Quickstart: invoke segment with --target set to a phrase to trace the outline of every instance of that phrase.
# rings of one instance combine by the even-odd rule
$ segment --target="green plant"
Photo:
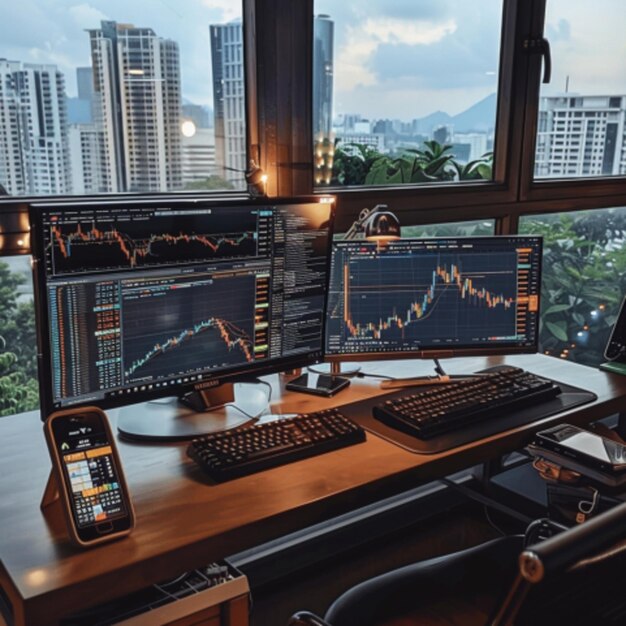
[[[626,250],[622,249],[621,241],[626,233],[626,215],[622,212],[610,210],[547,216],[523,220],[521,232],[542,235],[544,239],[544,249],[540,335],[541,348],[545,352],[590,365],[597,365],[603,361],[603,352],[623,295],[626,291]]]
[[[38,391],[35,324],[34,308],[32,300],[25,302],[18,302],[17,289],[25,280],[23,275],[11,272],[7,264],[0,262],[0,416],[36,409],[38,405]]]
[[[404,148],[397,154],[384,155],[370,147],[360,144],[338,144],[335,154],[332,183],[342,185],[397,185],[409,183],[430,183],[463,180],[492,179],[493,153],[487,153],[480,158],[464,165],[457,163],[451,151],[453,146],[431,140],[424,142],[423,149]]]

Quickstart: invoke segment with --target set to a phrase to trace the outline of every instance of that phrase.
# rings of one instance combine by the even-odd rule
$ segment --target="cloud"
[[[556,24],[549,23],[546,27],[546,36],[550,43],[554,43],[564,41],[569,41],[571,37],[571,25],[569,21],[565,19],[559,19]]]
[[[415,0],[386,0],[385,2],[378,4],[374,2],[368,2],[366,6],[368,15],[375,16],[383,16],[397,19],[405,21],[410,20],[426,20],[430,21],[439,19],[443,19],[450,14],[450,8],[449,3],[444,0],[420,0],[419,2]]]
[[[207,8],[213,11],[220,11],[221,15],[216,20],[220,22],[229,22],[236,18],[241,18],[242,12],[242,6],[240,2],[233,2],[233,0],[202,0],[202,5]]]
[[[106,20],[110,19],[107,15],[98,9],[88,4],[81,4],[69,7],[68,12],[75,24],[77,26],[81,29],[92,29],[98,26],[102,20]]]
[[[410,46],[428,46],[440,41],[456,31],[456,23],[451,20],[438,24],[420,21],[406,21],[393,18],[385,18],[380,20],[368,19],[355,26],[348,26],[344,44],[340,47],[335,64],[336,83],[340,85],[342,90],[348,90],[360,84],[366,85],[375,83],[381,75],[380,68],[373,62],[384,48],[386,44]]]
[[[361,27],[364,34],[376,41],[382,43],[399,43],[411,45],[428,45],[440,41],[445,37],[455,32],[457,28],[455,21],[451,19],[439,24],[429,22],[400,20],[393,18],[384,18],[380,20],[369,19]]]

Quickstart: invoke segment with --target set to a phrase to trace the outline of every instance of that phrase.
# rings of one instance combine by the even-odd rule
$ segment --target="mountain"
[[[425,134],[430,135],[435,128],[445,125],[452,125],[455,132],[462,133],[475,131],[482,132],[486,132],[494,128],[497,98],[495,93],[486,97],[473,105],[466,110],[454,116],[442,111],[437,111],[422,118],[414,119],[413,126],[413,131],[418,134]]]
[[[453,118],[448,113],[441,111],[437,111],[422,118],[416,119],[413,123],[413,132],[416,134],[421,134],[430,135],[433,129],[443,125],[448,125],[452,123]]]
[[[451,122],[454,127],[454,131],[460,133],[476,131],[482,132],[486,132],[495,127],[496,106],[497,100],[495,92],[473,105],[465,111],[453,117]]]

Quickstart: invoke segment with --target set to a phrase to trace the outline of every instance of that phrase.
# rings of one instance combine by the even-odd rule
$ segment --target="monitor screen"
[[[318,362],[323,357],[323,333],[333,204],[312,199],[272,200],[257,201],[181,200],[172,202],[139,200],[131,202],[72,202],[31,206],[32,243],[36,269],[40,348],[40,382],[43,417],[57,409],[78,405],[118,406],[167,395],[171,396],[261,374]]]
[[[407,357],[438,358],[448,356],[491,354],[536,351],[538,339],[540,278],[542,243],[541,237],[501,236],[501,237],[398,239],[383,246],[369,241],[336,241],[333,245],[329,291],[328,314],[325,342],[327,360],[354,360]]]

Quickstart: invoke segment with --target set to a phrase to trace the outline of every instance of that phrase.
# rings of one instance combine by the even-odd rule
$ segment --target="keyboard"
[[[389,426],[424,440],[452,431],[461,429],[484,419],[491,418],[547,401],[561,393],[560,387],[552,381],[516,367],[503,366],[494,371],[478,374],[471,378],[463,379],[412,394],[390,399],[372,408],[373,417]]]
[[[365,441],[365,431],[336,408],[324,410],[249,426],[201,437],[193,440],[188,447],[187,453],[210,477],[219,482],[242,476]]]

